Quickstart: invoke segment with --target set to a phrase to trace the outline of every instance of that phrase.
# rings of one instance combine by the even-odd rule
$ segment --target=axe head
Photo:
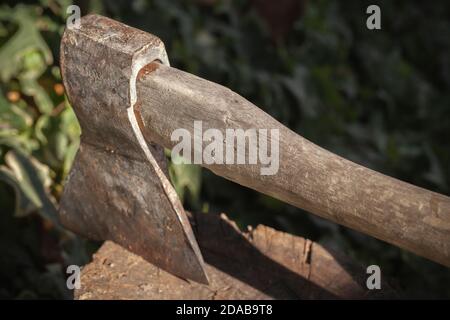
[[[162,148],[145,141],[141,132],[139,109],[136,105],[136,77],[144,66],[156,60],[164,64],[169,64],[163,43],[155,36],[98,15],[90,15],[82,18],[80,28],[65,28],[60,51],[60,63],[66,92],[79,121],[82,130],[81,143],[72,168],[67,179],[60,204],[59,215],[62,224],[74,232],[96,240],[112,240],[161,268],[175,275],[202,283],[208,283],[202,256],[183,207],[167,177],[166,159]]]

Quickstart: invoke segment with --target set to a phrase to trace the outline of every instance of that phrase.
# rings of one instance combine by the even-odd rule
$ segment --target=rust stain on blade
[[[152,62],[143,67],[138,73],[137,78],[138,80],[143,78],[149,74],[153,72],[160,67],[161,62],[158,60],[156,60]]]

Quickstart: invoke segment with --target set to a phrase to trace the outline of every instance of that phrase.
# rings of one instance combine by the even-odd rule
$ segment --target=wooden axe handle
[[[146,139],[153,141],[171,150],[179,141],[171,141],[172,132],[177,129],[184,128],[194,133],[194,121],[202,120],[203,132],[210,128],[215,128],[223,132],[227,129],[279,129],[279,171],[273,175],[261,175],[261,165],[201,164],[216,174],[235,182],[281,200],[335,222],[390,243],[447,266],[450,266],[450,197],[426,190],[379,173],[354,163],[319,147],[284,126],[269,115],[245,99],[227,88],[174,68],[152,63],[141,70],[137,82],[137,91],[138,101],[135,108],[141,119],[141,126]]]

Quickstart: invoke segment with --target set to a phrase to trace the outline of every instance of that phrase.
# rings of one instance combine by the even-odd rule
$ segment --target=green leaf
[[[75,158],[75,156],[79,146],[79,140],[75,141],[73,141],[67,148],[65,154],[64,161],[63,159],[62,175],[62,179],[66,178],[69,172],[73,162]]]
[[[36,104],[40,112],[44,114],[48,114],[52,111],[54,106],[52,101],[47,93],[43,87],[41,87],[35,78],[27,77],[20,75],[19,79],[23,93],[33,97]]]
[[[41,35],[36,26],[37,17],[35,11],[32,10],[32,7],[27,7],[19,4],[12,9],[3,6],[0,12],[0,19],[9,21],[18,24],[18,30],[0,49],[0,78],[4,83],[20,72],[24,66],[24,59],[26,54],[30,52],[40,52],[46,64],[49,65],[54,61],[50,50]]]
[[[7,107],[3,108],[0,102],[0,128],[3,130],[0,132],[0,136],[4,136],[6,134],[2,131],[5,129],[8,129],[13,132],[18,132],[26,130],[31,126],[33,122],[33,118],[22,108],[15,104],[11,104]]]
[[[47,137],[45,136],[44,129],[45,128],[49,125],[49,120],[50,120],[49,116],[45,115],[42,115],[42,116],[38,118],[34,127],[34,132],[37,139],[44,145],[48,143]]]
[[[27,156],[20,152],[11,149],[5,156],[5,162],[7,166],[0,166],[0,179],[11,185],[14,189],[16,193],[16,206],[15,215],[18,217],[26,216],[36,210],[45,218],[49,219],[56,225],[58,225],[56,212],[55,201],[48,190],[52,182],[50,175],[50,169],[31,156]]]
[[[73,140],[79,140],[80,135],[81,133],[81,129],[75,114],[73,110],[66,99],[64,103],[65,103],[65,109],[61,112],[60,119],[61,120],[60,127],[61,131],[65,133],[69,137]]]
[[[40,201],[34,197],[34,194],[31,195],[32,199],[23,192],[19,181],[16,177],[13,171],[9,169],[5,166],[0,166],[0,179],[10,185],[14,189],[16,202],[15,209],[15,216],[19,217],[24,216],[36,210],[38,208],[33,201]]]
[[[188,164],[176,164],[170,163],[169,170],[171,180],[178,195],[182,201],[184,200],[186,195],[187,190],[192,199],[195,203],[199,200],[201,184],[201,167],[196,165]]]

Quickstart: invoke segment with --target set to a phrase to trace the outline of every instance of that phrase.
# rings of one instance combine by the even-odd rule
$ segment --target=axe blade
[[[163,43],[155,36],[98,15],[90,15],[82,18],[80,29],[65,29],[61,45],[61,69],[66,92],[78,118],[82,130],[81,143],[61,198],[59,213],[61,223],[72,231],[96,240],[112,240],[161,268],[177,276],[207,284],[208,280],[205,272],[203,259],[183,207],[167,177],[166,162],[163,148],[145,142],[135,114],[136,91],[135,86],[137,74],[141,68],[155,60],[169,65]]]

